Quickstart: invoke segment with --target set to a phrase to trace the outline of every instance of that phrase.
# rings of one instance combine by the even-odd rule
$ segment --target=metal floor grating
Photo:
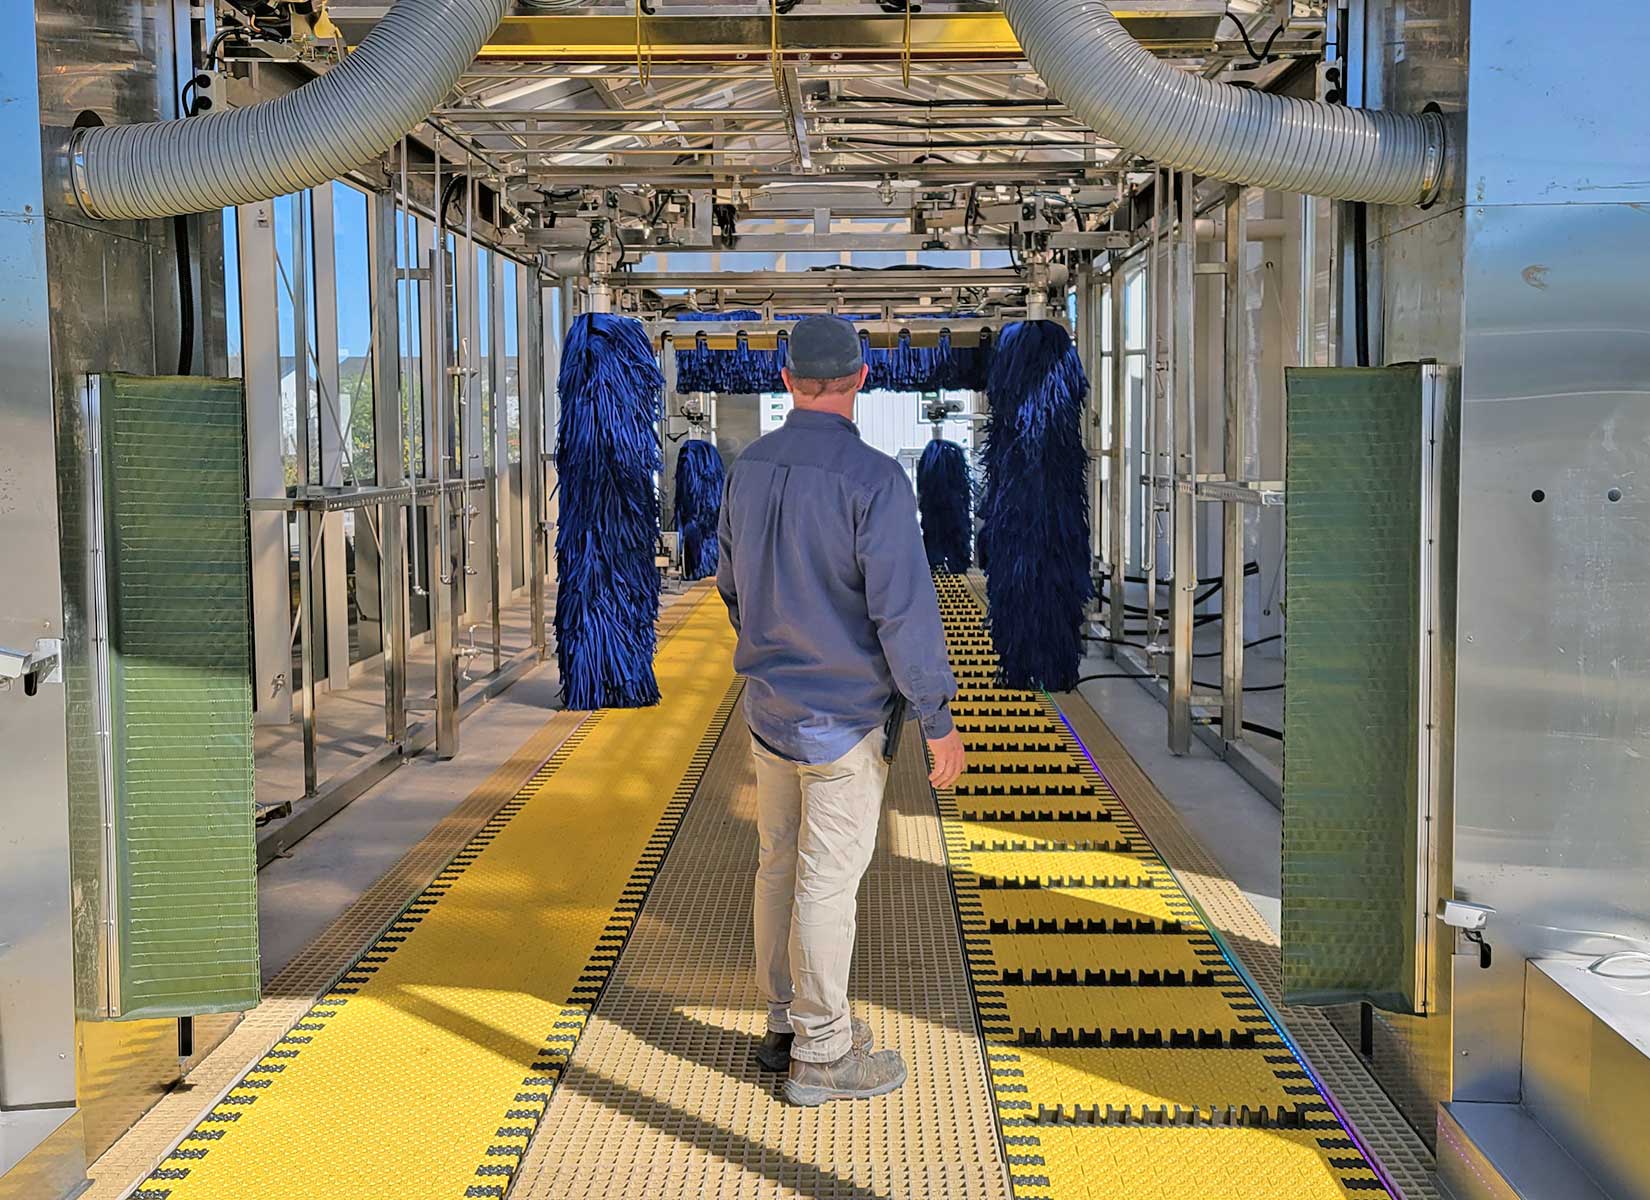
[[[1080,696],[1060,696],[1056,701],[1103,774],[1121,793],[1159,851],[1271,1003],[1281,1012],[1287,1030],[1405,1200],[1440,1200],[1432,1153],[1333,1025],[1327,1010],[1281,1006],[1281,967],[1278,937],[1183,822],[1113,733]]]
[[[243,1196],[287,1200],[339,1194],[351,1200],[503,1196],[600,988],[610,972],[737,697],[730,666],[732,639],[720,603],[699,601],[659,652],[656,666],[665,698],[656,708],[593,713],[519,792],[489,819],[278,1042],[231,1086],[132,1195],[133,1200],[222,1200]]]
[[[971,973],[992,1069],[993,1094],[1012,1164],[1015,1200],[1135,1200],[1139,1197],[1282,1200],[1386,1195],[1386,1190],[1252,994],[1229,964],[1178,882],[1045,696],[1000,688],[980,603],[964,579],[941,575],[936,582],[961,695],[952,708],[971,754],[969,770],[939,799]]]
[[[897,1093],[869,1102],[798,1110],[777,1097],[779,1077],[758,1071],[750,1055],[766,1019],[753,979],[750,898],[756,859],[753,782],[747,729],[736,721],[724,737],[631,937],[522,1164],[511,1200],[660,1196],[829,1200],[1006,1200],[1009,1194],[946,871],[939,824],[918,738],[908,738],[890,780],[878,849],[861,891],[852,999],[855,1013],[870,1024],[880,1044],[905,1055],[911,1077]]]

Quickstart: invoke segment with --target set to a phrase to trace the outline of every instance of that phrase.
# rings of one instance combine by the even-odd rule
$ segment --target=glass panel
[[[517,290],[519,285],[518,266],[513,260],[505,259],[503,263],[502,284],[503,331],[504,338],[502,371],[504,391],[504,404],[507,460],[512,463],[521,462],[519,349],[520,343],[520,320]]]
[[[368,236],[368,199],[365,193],[340,182],[332,183],[338,320],[340,420],[345,432],[343,478],[345,483],[370,484],[376,480],[374,457],[374,385],[371,349],[371,275]]]
[[[292,248],[296,197],[282,196],[273,201],[278,281],[276,291],[278,356],[280,373],[281,421],[281,450],[285,484],[290,490],[299,480],[297,449],[299,442],[298,426],[295,298]]]
[[[1126,351],[1143,351],[1146,347],[1146,322],[1145,307],[1146,277],[1143,269],[1138,269],[1125,275],[1124,288],[1124,338]]]
[[[1113,349],[1112,342],[1112,287],[1101,288],[1101,300],[1099,310],[1100,332],[1100,341],[1103,354],[1110,354]]]
[[[301,201],[302,226],[299,232],[300,243],[294,247],[295,258],[301,262],[306,335],[304,412],[308,430],[308,479],[312,484],[321,481],[319,372],[316,279],[314,252],[314,213],[312,192],[306,190],[297,197]]]
[[[222,210],[224,250],[228,369],[229,377],[242,378],[244,373],[241,289],[238,253],[238,210],[232,206]]]
[[[481,462],[490,468],[494,465],[496,445],[493,406],[493,331],[492,326],[493,304],[493,255],[479,245],[475,250],[475,273],[477,306],[475,321],[477,333],[476,360],[480,414],[480,428],[482,432]]]
[[[413,269],[423,256],[420,249],[424,243],[419,219],[403,215],[397,219],[397,293],[401,372],[402,420],[405,438],[404,466],[410,478],[426,476],[423,338],[424,322],[422,289],[419,280],[400,277],[399,271]]]
[[[503,519],[510,550],[510,578],[512,587],[522,586],[527,580],[526,561],[527,547],[524,526],[526,468],[522,461],[521,432],[520,359],[521,336],[519,299],[520,269],[514,260],[502,258],[501,300],[503,319],[503,339],[501,373],[504,388],[505,446],[510,485],[504,493],[508,502]]]

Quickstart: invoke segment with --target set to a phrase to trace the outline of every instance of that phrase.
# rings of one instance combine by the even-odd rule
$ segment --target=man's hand
[[[965,750],[959,733],[954,729],[940,739],[928,739],[927,743],[933,759],[933,764],[928,780],[935,789],[943,789],[953,785],[966,767]]]

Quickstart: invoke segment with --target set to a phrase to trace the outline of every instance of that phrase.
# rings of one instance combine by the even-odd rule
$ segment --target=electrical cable
[[[1220,583],[1225,579],[1223,575],[1197,578],[1197,586],[1205,586]],[[1244,576],[1259,575],[1260,569],[1258,561],[1251,560],[1244,565]],[[1125,575],[1123,580],[1127,583],[1145,585],[1148,581],[1145,576]],[[1155,580],[1159,587],[1170,587],[1174,582],[1172,578]],[[1108,568],[1099,573],[1100,580],[1109,580],[1114,577]]]
[[[173,221],[180,307],[180,327],[177,375],[186,376],[192,374],[195,336],[195,302],[191,258],[188,218],[179,214]]]
[[[1281,742],[1285,741],[1283,732],[1274,728],[1247,721],[1243,721],[1242,730],[1258,733]]]
[[[1269,56],[1274,44],[1280,35],[1286,30],[1288,22],[1285,18],[1272,33],[1261,50],[1257,52],[1248,30],[1240,18],[1229,10],[1225,15],[1238,29],[1248,53],[1256,64],[1264,64],[1270,60]]]
[[[1135,680],[1150,679],[1163,680],[1164,676],[1144,673],[1136,674],[1125,672],[1107,672],[1082,676],[1075,682],[1079,684],[1092,681],[1118,679],[1130,679]],[[1244,686],[1242,692],[1267,692],[1284,690],[1285,684]],[[1196,686],[1218,691],[1222,687],[1221,683],[1195,679],[1191,682]]]

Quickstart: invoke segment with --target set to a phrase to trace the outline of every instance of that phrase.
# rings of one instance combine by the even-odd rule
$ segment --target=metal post
[[[77,763],[71,755],[68,687],[61,672],[52,672],[30,695],[21,679],[0,680],[0,758],[5,762],[5,785],[0,792],[0,937],[0,1174],[76,1114],[75,929],[70,853],[69,787]],[[35,5],[0,5],[0,30],[8,51],[0,61],[0,142],[8,166],[0,181],[0,291],[5,313],[0,359],[6,385],[0,392],[0,450],[6,500],[0,504],[0,542],[6,561],[0,572],[0,647],[27,655],[48,650],[36,642],[63,640],[79,655],[75,630],[65,628],[63,540],[60,536],[58,473],[64,469],[54,419],[54,382],[52,293],[72,282],[54,276],[48,289]],[[74,1183],[83,1178],[79,1129],[71,1127]],[[44,1194],[56,1182],[30,1184]]]
[[[1127,428],[1127,348],[1125,340],[1125,301],[1126,271],[1121,261],[1113,261],[1110,277],[1111,301],[1110,324],[1113,353],[1110,365],[1112,376],[1112,406],[1110,416],[1110,447],[1111,475],[1109,496],[1110,530],[1111,597],[1107,615],[1107,630],[1114,648],[1126,639],[1125,581],[1127,570],[1127,462],[1125,435]]]
[[[401,392],[402,384],[398,290],[397,202],[394,192],[374,192],[369,199],[369,257],[372,275],[372,347],[373,351],[375,480],[380,487],[400,487],[406,480]],[[379,594],[385,694],[385,737],[392,743],[403,742],[406,730],[407,574],[404,551],[403,522],[416,512],[416,505],[405,510],[400,503],[387,502],[379,506]]]
[[[435,650],[436,704],[436,757],[449,760],[459,752],[459,727],[457,704],[455,575],[447,479],[453,429],[449,397],[449,326],[445,224],[439,198],[442,194],[439,134],[435,145],[434,194],[438,199],[430,266],[432,322],[430,343],[426,351],[434,361],[432,403],[435,414],[432,449],[438,469],[431,518],[436,546],[432,567],[433,610],[431,624]]]
[[[1165,339],[1169,324],[1164,315],[1170,310],[1166,298],[1173,281],[1167,274],[1165,227],[1171,208],[1164,200],[1173,174],[1159,169],[1154,172],[1154,218],[1148,252],[1148,341],[1149,367],[1146,414],[1143,424],[1143,459],[1142,552],[1145,581],[1145,628],[1147,645],[1155,644],[1159,630],[1156,601],[1158,566],[1156,519],[1158,510],[1159,436],[1167,374]]]
[[[525,495],[527,550],[532,641],[541,660],[547,656],[544,522],[545,518],[544,470],[546,347],[544,343],[543,290],[536,268],[522,267],[518,272],[518,313],[522,321],[521,348],[522,466]]]
[[[325,186],[308,191],[311,219],[310,261],[314,270],[308,288],[316,315],[309,366],[313,370],[316,394],[316,426],[314,432],[320,476],[309,481],[330,488],[342,487],[349,448],[343,421],[339,353],[335,219],[332,187]],[[349,615],[346,548],[343,533],[346,513],[334,512],[323,515],[322,554],[318,564],[322,585],[317,589],[325,628],[323,640],[327,651],[321,674],[330,689],[342,691],[349,687]]]
[[[1228,188],[1225,215],[1226,242],[1224,380],[1224,471],[1227,482],[1239,482],[1247,477],[1247,363],[1245,277],[1247,242],[1247,210],[1245,188],[1235,186]],[[1222,503],[1223,529],[1222,587],[1222,685],[1221,732],[1227,742],[1242,741],[1245,615],[1244,596],[1246,556],[1245,535],[1246,506],[1228,496]]]
[[[299,625],[301,668],[301,709],[304,773],[304,797],[313,797],[318,791],[318,768],[316,710],[316,663],[313,647],[315,626],[314,613],[315,592],[314,581],[314,558],[321,535],[321,528],[317,515],[301,505],[295,512],[298,530],[299,578]]]
[[[1190,751],[1194,614],[1197,579],[1196,528],[1197,522],[1196,394],[1195,387],[1196,211],[1195,176],[1190,172],[1178,173],[1180,222],[1173,242],[1173,350],[1171,360],[1173,390],[1170,399],[1170,484],[1173,586],[1171,603],[1172,655],[1168,742],[1171,753],[1184,754]]]
[[[502,511],[504,477],[508,470],[508,454],[504,439],[506,422],[500,418],[504,400],[503,371],[504,348],[501,289],[499,285],[502,264],[497,253],[488,255],[488,268],[484,276],[478,273],[477,290],[485,289],[488,299],[486,318],[490,327],[487,342],[490,348],[487,365],[491,402],[487,409],[484,434],[488,451],[482,456],[488,523],[489,563],[491,586],[492,670],[496,674],[502,667],[503,542],[504,528]]]
[[[294,511],[298,529],[299,577],[299,635],[301,690],[301,716],[306,798],[316,794],[318,784],[317,673],[318,667],[315,644],[317,591],[314,575],[314,556],[323,534],[305,508]],[[315,434],[309,423],[309,315],[308,290],[309,252],[308,220],[304,192],[293,195],[291,292],[294,314],[294,393],[296,416],[297,478],[300,492],[314,481],[310,469],[310,450]]]
[[[236,213],[241,288],[248,483],[250,496],[269,499],[286,495],[283,454],[282,379],[278,343],[278,297],[281,287],[273,201],[241,206]],[[285,726],[291,721],[293,693],[291,644],[290,543],[287,512],[255,509],[248,513],[254,654],[253,675],[256,723]]]

